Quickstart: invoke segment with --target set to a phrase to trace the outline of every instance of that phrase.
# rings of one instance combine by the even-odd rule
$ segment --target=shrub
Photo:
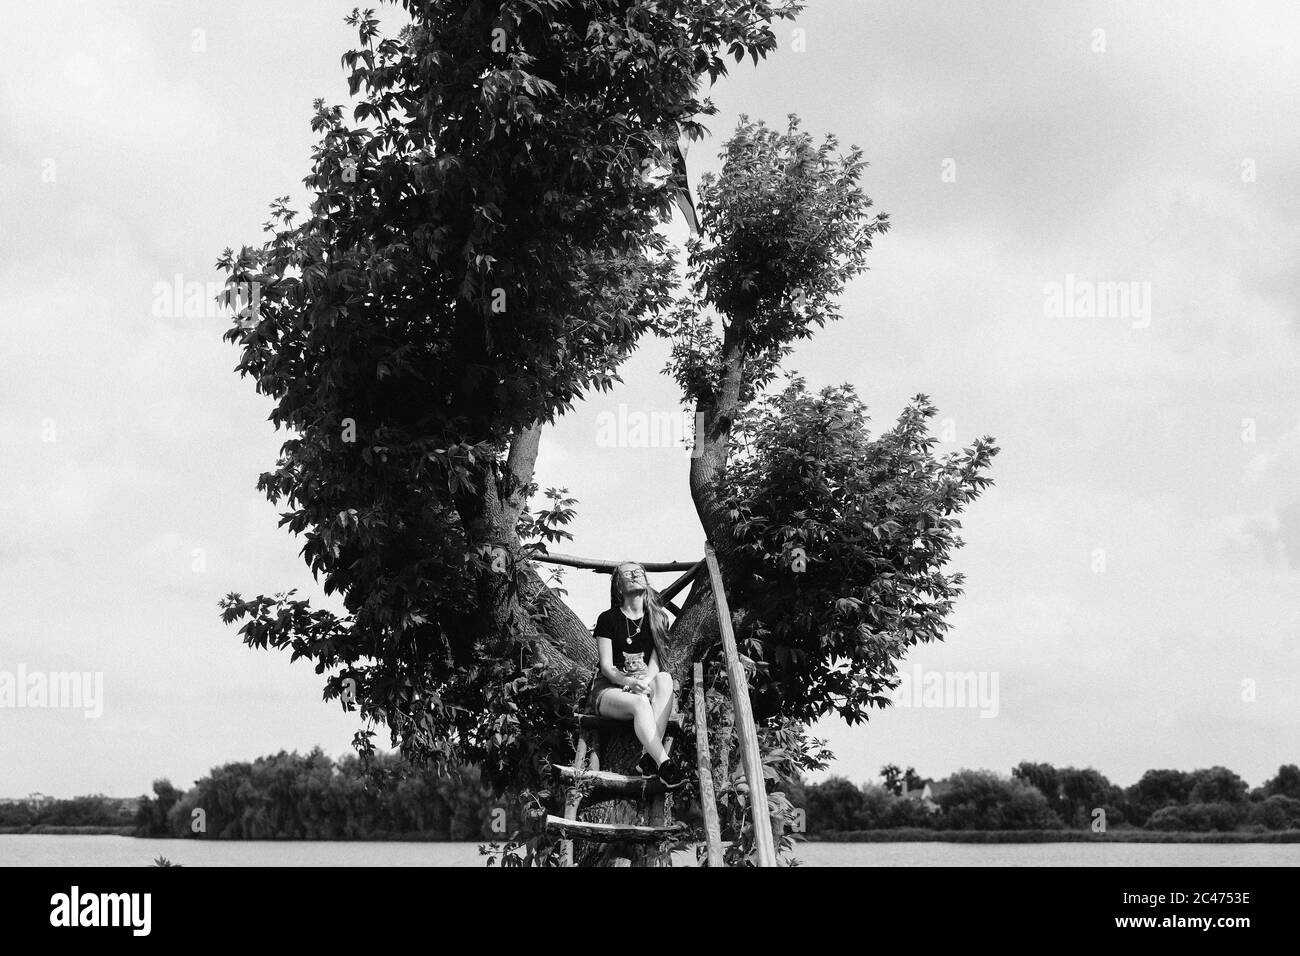
[[[1239,805],[1221,802],[1216,803],[1193,804],[1184,806],[1170,805],[1155,811],[1146,823],[1147,828],[1155,830],[1204,832],[1233,830],[1242,822],[1243,810]]]
[[[991,830],[1014,829],[1042,829],[1062,826],[1060,818],[1051,809],[1044,795],[1035,787],[1020,779],[1004,778],[990,771],[960,770],[945,781],[951,786],[938,798],[942,813],[938,826],[954,829]]]
[[[1250,824],[1269,830],[1282,830],[1300,828],[1300,799],[1276,794],[1252,806],[1248,813],[1247,819]]]

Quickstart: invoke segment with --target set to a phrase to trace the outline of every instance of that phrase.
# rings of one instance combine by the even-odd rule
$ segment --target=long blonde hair
[[[619,572],[622,567],[633,565],[639,567],[646,582],[643,600],[645,616],[649,617],[650,631],[659,667],[663,671],[668,671],[669,663],[667,651],[667,630],[664,623],[668,614],[663,610],[657,591],[650,586],[644,567],[635,561],[624,561],[616,567],[612,575],[610,596],[611,608],[620,608],[624,598],[622,576]]]

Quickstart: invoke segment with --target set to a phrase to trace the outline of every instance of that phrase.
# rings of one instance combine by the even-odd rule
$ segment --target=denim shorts
[[[597,671],[589,683],[586,698],[586,709],[589,714],[599,715],[598,703],[601,697],[606,691],[619,688],[621,686],[612,682],[602,673]]]

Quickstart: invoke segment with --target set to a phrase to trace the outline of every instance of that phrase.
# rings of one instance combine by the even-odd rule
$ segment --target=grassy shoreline
[[[383,834],[362,838],[323,838],[303,839],[280,837],[263,838],[255,840],[231,839],[222,840],[209,836],[201,837],[151,836],[143,839],[154,839],[202,842],[349,842],[470,843],[488,843],[501,838],[474,837],[457,840],[449,840],[440,836],[416,832]],[[0,827],[0,835],[108,835],[136,837],[135,826],[58,826],[41,824],[37,825]]]
[[[134,826],[104,826],[96,825],[74,826],[59,826],[44,824],[21,826],[10,826],[0,827],[0,835],[108,835],[131,836],[134,832]]]
[[[862,842],[953,842],[986,844],[993,843],[1048,843],[1065,842],[1126,843],[1300,843],[1300,830],[1254,832],[1250,831],[1195,832],[1181,831],[1150,831],[1132,828],[1116,829],[1103,833],[1074,830],[933,830],[918,828],[848,831],[836,831],[802,835],[807,842],[857,843]]]
[[[847,843],[896,842],[948,842],[986,844],[1082,842],[1101,843],[1300,843],[1300,830],[1254,832],[1246,831],[1205,832],[1151,831],[1129,828],[1112,830],[1106,833],[1072,830],[933,830],[917,828],[856,831],[836,831],[802,835],[801,840],[808,842]],[[0,835],[102,835],[133,836],[134,827],[33,825],[18,827],[0,827]],[[419,834],[394,834],[369,838],[358,842],[449,842],[442,840],[431,840]],[[485,842],[480,839],[454,842]],[[341,842],[337,841],[306,841],[311,842]]]

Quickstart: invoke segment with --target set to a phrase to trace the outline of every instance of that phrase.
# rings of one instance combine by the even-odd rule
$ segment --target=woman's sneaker
[[[653,759],[649,754],[644,754],[638,762],[636,766],[636,771],[642,776],[647,777],[651,777],[655,776],[658,768]]]
[[[686,779],[680,770],[667,761],[658,768],[657,775],[668,790],[674,790],[680,787],[686,783]]]

